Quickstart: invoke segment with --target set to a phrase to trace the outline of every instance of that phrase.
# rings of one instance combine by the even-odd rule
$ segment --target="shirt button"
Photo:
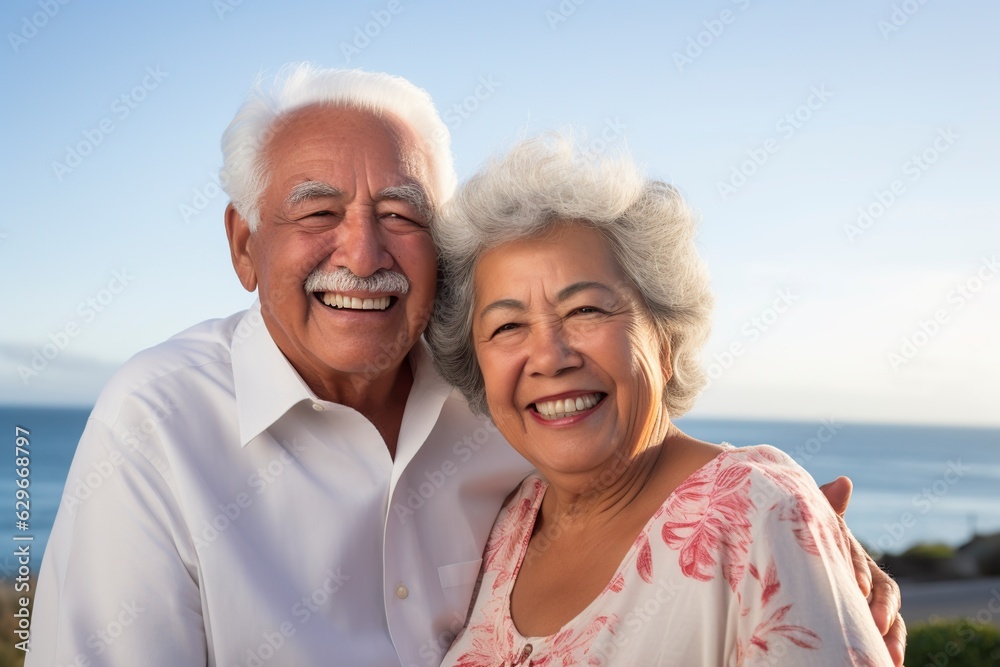
[[[325,407],[322,405],[317,403],[313,403],[312,408],[316,411],[324,411]]]
[[[395,592],[396,596],[400,599],[406,599],[409,593],[408,588],[404,585],[400,585],[396,587]]]

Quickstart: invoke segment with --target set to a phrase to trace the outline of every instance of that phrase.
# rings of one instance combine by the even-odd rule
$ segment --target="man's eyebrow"
[[[564,288],[557,293],[556,298],[557,302],[561,303],[581,292],[590,289],[599,289],[607,292],[613,294],[613,290],[605,284],[594,281],[582,281],[572,284]],[[516,310],[523,311],[527,309],[524,303],[515,299],[500,299],[486,306],[479,314],[480,319],[484,317],[490,312],[497,310]]]
[[[313,199],[322,198],[334,198],[341,197],[345,194],[340,190],[326,183],[319,181],[306,181],[295,186],[286,198],[285,203],[285,207],[291,207]]]
[[[433,208],[426,192],[423,187],[416,183],[409,183],[404,185],[388,187],[378,192],[374,197],[375,201],[392,200],[404,201],[412,206],[424,217],[430,218],[433,212]]]

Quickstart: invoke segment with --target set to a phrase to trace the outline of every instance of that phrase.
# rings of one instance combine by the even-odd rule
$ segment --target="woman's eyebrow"
[[[480,319],[484,318],[487,314],[495,310],[516,310],[523,311],[527,309],[524,303],[515,299],[501,299],[491,303],[482,310],[479,315]]]
[[[592,281],[581,281],[572,284],[560,290],[556,297],[558,302],[562,302],[583,291],[591,289],[599,289],[613,294],[613,291],[606,285],[600,282]],[[494,310],[516,310],[523,311],[527,309],[524,303],[515,299],[501,299],[491,303],[480,312],[479,317],[481,319]]]

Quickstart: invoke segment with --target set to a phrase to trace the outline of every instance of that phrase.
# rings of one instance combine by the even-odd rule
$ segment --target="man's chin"
[[[372,380],[382,375],[395,373],[406,358],[411,346],[396,338],[380,343],[369,335],[368,340],[358,341],[357,345],[348,344],[338,346],[336,350],[329,350],[327,354],[321,354],[321,361],[329,368],[331,375],[342,374],[351,374],[360,378]]]

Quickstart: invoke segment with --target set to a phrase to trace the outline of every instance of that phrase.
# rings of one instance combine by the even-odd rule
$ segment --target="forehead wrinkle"
[[[306,181],[293,187],[284,202],[287,207],[295,206],[304,202],[320,198],[338,198],[344,196],[344,192],[337,188],[327,183],[320,181]]]
[[[510,310],[525,311],[527,308],[524,303],[516,299],[509,299],[501,299],[493,302],[484,308],[479,315],[479,319],[483,319],[488,313],[498,310]]]
[[[601,282],[591,281],[581,281],[572,284],[560,290],[557,295],[557,302],[562,302],[572,297],[581,292],[591,289],[599,289],[614,295],[613,290]]]

